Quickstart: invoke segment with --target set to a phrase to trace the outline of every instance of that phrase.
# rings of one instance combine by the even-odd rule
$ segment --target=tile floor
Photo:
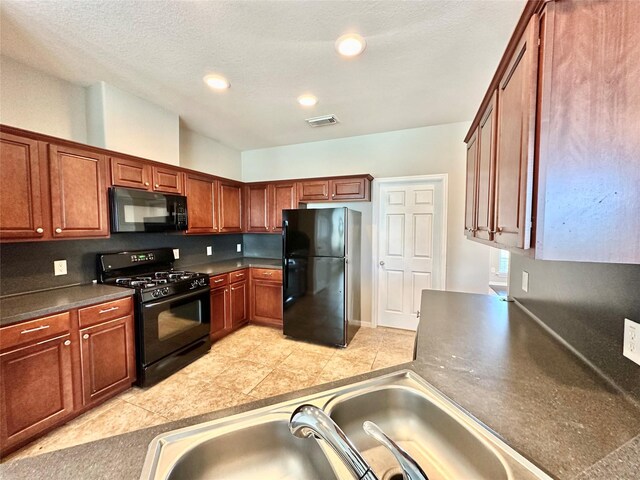
[[[413,352],[414,332],[384,328],[361,328],[346,350],[292,340],[282,336],[281,331],[272,328],[250,325],[215,343],[209,353],[164,381],[146,390],[134,387],[44,436],[2,460],[7,461],[36,455],[112,436],[265,398],[411,361]]]

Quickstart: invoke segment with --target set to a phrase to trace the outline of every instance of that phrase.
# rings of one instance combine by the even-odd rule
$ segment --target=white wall
[[[469,127],[468,122],[450,124],[323,141],[242,152],[243,181],[273,180],[291,178],[369,173],[377,178],[448,173],[447,290],[480,293],[486,293],[488,285],[490,266],[489,260],[490,248],[467,240],[463,235],[465,189],[465,170],[466,154],[463,139]],[[370,313],[372,259],[363,255],[363,321],[365,310]],[[368,233],[368,243],[371,239],[371,213],[364,212],[371,207],[365,206],[363,210],[363,231]],[[363,245],[363,252],[372,250],[370,245]],[[344,204],[360,209],[357,204]]]
[[[87,141],[85,102],[85,88],[41,72],[5,56],[0,56],[0,123],[83,143]]]
[[[181,127],[180,132],[180,166],[203,172],[237,180],[242,180],[242,174],[241,155],[240,151],[234,149],[226,146],[210,138],[188,129]]]
[[[100,82],[89,87],[87,91],[87,122],[89,143],[96,146],[173,165],[180,165],[179,116],[148,101],[103,82]]]

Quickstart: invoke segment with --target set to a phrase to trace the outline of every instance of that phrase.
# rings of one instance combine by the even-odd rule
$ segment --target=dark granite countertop
[[[0,298],[0,327],[76,308],[127,297],[133,295],[133,290],[101,284],[86,284],[66,287]]]
[[[58,451],[0,465],[0,477],[10,479],[36,478],[45,475],[50,479],[138,479],[143,464],[148,444],[156,435],[170,430],[219,418],[408,368],[413,370],[451,399],[497,433],[511,445],[554,477],[567,479],[596,470],[599,478],[637,479],[639,441],[632,439],[640,433],[640,408],[612,388],[584,363],[558,342],[514,304],[490,296],[431,291],[424,291],[416,361],[291,393]]]
[[[281,259],[254,257],[242,257],[235,259],[190,265],[185,267],[185,269],[207,274],[212,275],[216,275],[233,271],[242,268],[254,267],[259,268],[282,269],[282,263]]]

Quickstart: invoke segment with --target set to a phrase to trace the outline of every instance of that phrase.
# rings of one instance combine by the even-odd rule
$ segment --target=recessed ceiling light
[[[303,106],[308,107],[316,105],[318,101],[316,97],[313,95],[309,94],[305,94],[300,96],[297,98],[298,103]]]
[[[363,52],[366,46],[366,42],[362,36],[355,33],[346,34],[338,38],[335,44],[336,49],[340,55],[348,57],[353,57],[358,55]]]
[[[204,77],[204,80],[207,85],[213,89],[222,90],[230,88],[230,84],[228,80],[224,77],[220,75],[215,74],[211,74]]]

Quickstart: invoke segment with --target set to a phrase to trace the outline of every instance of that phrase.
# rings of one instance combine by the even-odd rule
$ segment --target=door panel
[[[437,183],[425,183],[383,185],[380,190],[379,247],[380,254],[378,269],[378,321],[380,325],[411,329],[415,329],[422,290],[432,288],[445,288],[441,281],[445,258],[442,258],[443,204],[444,200],[442,186]]]
[[[154,191],[176,194],[181,194],[183,189],[182,173],[175,169],[153,166],[152,172],[153,180],[153,187]]]
[[[117,186],[121,186],[129,188],[137,188],[145,190],[150,190],[151,174],[151,166],[145,163],[127,159],[123,159],[115,157],[110,157],[111,175],[112,185]]]
[[[242,186],[239,184],[233,184],[220,182],[219,199],[220,210],[219,221],[219,232],[242,232]]]
[[[476,208],[477,178],[478,135],[477,132],[471,138],[467,145],[466,181],[465,225],[465,235],[470,236],[474,236],[476,225]]]
[[[497,117],[496,113],[497,107],[497,91],[480,121],[478,138],[479,144],[478,155],[477,184],[476,229],[475,236],[487,240],[492,240],[494,235],[494,202],[495,174]]]
[[[106,161],[103,155],[98,154],[74,148],[69,148],[50,144],[49,149],[49,155],[51,202],[53,230],[53,238],[92,237],[109,236],[106,185],[105,179],[106,173]]]
[[[328,209],[292,210],[283,211],[283,220],[287,222],[287,230],[285,246],[285,257],[345,257],[345,223],[346,208],[328,208]]]
[[[186,174],[185,183],[185,194],[187,198],[188,228],[187,234],[210,233],[214,233],[218,231],[217,213],[217,206],[218,198],[216,181],[210,177],[191,174]]]
[[[248,320],[248,312],[247,281],[242,281],[233,284],[229,287],[230,291],[230,309],[231,329],[240,326]]]
[[[282,285],[278,283],[256,279],[252,281],[252,290],[251,294],[252,310],[252,319],[266,322],[278,325],[282,325]]]
[[[270,231],[269,213],[269,187],[266,183],[261,185],[250,185],[246,186],[246,204],[245,208],[246,222],[246,228],[248,232],[255,232],[264,233]]]
[[[271,207],[270,211],[271,221],[271,232],[282,232],[282,211],[286,209],[294,209],[298,207],[298,203],[296,193],[296,183],[280,183],[271,185]]]
[[[366,190],[367,180],[364,178],[354,178],[350,179],[339,179],[330,181],[331,200],[336,201],[365,199],[366,195]]]
[[[229,288],[226,286],[224,287],[212,289],[210,294],[211,306],[211,326],[210,335],[213,340],[223,336],[226,328],[230,327],[229,292]]]
[[[35,238],[51,237],[50,226],[44,223],[44,205],[45,197],[41,189],[42,183],[45,179],[42,175],[41,164],[38,153],[38,142],[1,132],[0,137],[0,190],[0,239]]]
[[[316,201],[329,200],[329,180],[308,180],[310,181],[299,182],[297,186],[299,196],[299,200],[304,202],[309,201]]]

